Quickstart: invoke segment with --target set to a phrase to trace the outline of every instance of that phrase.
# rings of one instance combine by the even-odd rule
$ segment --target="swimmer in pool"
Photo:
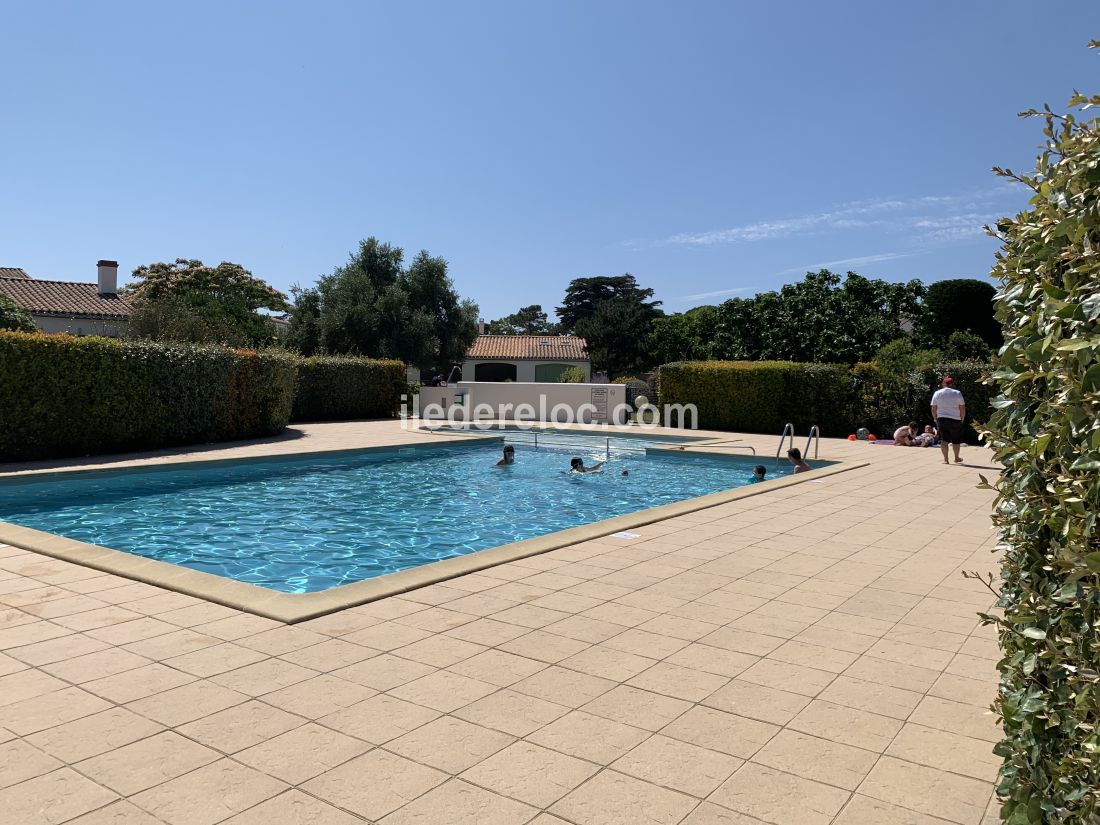
[[[570,473],[581,475],[603,473],[602,467],[606,462],[602,461],[592,465],[586,466],[581,458],[575,456],[570,463]]]
[[[515,450],[513,445],[504,445],[502,458],[494,465],[498,467],[511,465],[515,463]]]
[[[754,468],[752,482],[757,483],[765,481],[766,471],[766,467],[763,465],[756,465]]]

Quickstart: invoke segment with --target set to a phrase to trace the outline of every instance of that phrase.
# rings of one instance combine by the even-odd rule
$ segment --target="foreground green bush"
[[[995,708],[1003,719],[1005,738],[995,751],[1004,758],[998,787],[1005,823],[1092,825],[1100,820],[1100,530],[1100,270],[1096,255],[1100,241],[1100,119],[1079,123],[1045,113],[1047,144],[1034,175],[1003,174],[1032,188],[1031,209],[996,225],[1003,242],[993,274],[1002,281],[996,308],[1008,338],[992,378],[998,392],[989,435],[1004,469],[999,479],[995,520],[1001,529],[1003,556],[1000,587],[1003,620],[996,620],[1004,654]],[[1070,105],[1100,105],[1100,95],[1089,99],[1077,95]]]
[[[696,404],[699,428],[759,433],[779,433],[787,422],[794,424],[797,432],[804,433],[815,423],[826,436],[839,437],[848,435],[851,418],[851,381],[848,368],[840,365],[800,364],[785,362],[735,362],[710,361],[675,363],[661,366],[658,371],[658,405],[663,410],[669,405]],[[671,425],[679,423],[673,420],[664,423]]]
[[[342,356],[315,356],[301,360],[298,373],[298,385],[292,415],[293,421],[319,421],[392,417],[396,414],[402,393],[406,391],[406,374],[404,365],[400,361],[380,360]]]
[[[296,378],[296,358],[283,353],[236,350],[215,346],[166,345],[148,342],[0,331],[0,460],[25,460],[143,449],[200,442],[256,438],[281,432],[289,420]]]

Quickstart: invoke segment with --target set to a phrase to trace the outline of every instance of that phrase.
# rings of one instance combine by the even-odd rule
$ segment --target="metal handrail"
[[[794,428],[792,423],[787,423],[782,433],[776,455],[776,463],[777,469],[780,465],[780,456],[783,450],[784,440],[789,436],[790,449],[794,447]]]
[[[814,459],[816,460],[818,456],[820,441],[820,428],[816,424],[811,427],[803,457],[808,460],[810,447],[812,442],[814,446]]]
[[[680,445],[670,448],[682,451],[691,448],[708,449],[712,448],[731,449],[744,449],[749,450],[753,455],[757,455],[754,447],[750,445],[735,444],[726,442],[716,442],[718,443],[696,444],[690,444]]]

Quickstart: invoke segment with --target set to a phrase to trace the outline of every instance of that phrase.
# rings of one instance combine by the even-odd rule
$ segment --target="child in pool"
[[[602,467],[606,462],[602,461],[592,465],[586,466],[581,458],[575,456],[570,463],[570,474],[584,475],[591,474],[603,473]]]

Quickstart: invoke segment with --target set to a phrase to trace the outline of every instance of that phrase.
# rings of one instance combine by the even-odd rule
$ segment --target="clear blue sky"
[[[1064,2],[1053,19],[1033,2],[662,2],[133,2],[2,2],[4,45],[0,52],[0,266],[23,266],[33,277],[92,281],[97,258],[117,258],[125,274],[141,263],[185,257],[239,262],[280,289],[314,282],[368,235],[447,258],[458,289],[492,319],[531,302],[555,307],[571,278],[631,271],[673,311],[776,287],[822,265],[895,280],[984,276],[996,245],[980,233],[981,223],[1021,208],[1025,197],[990,175],[991,165],[1030,168],[1041,135],[1039,122],[1017,120],[1015,112],[1045,102],[1061,106],[1074,88],[1100,90],[1100,57],[1083,47],[1100,32],[1096,2]]]

